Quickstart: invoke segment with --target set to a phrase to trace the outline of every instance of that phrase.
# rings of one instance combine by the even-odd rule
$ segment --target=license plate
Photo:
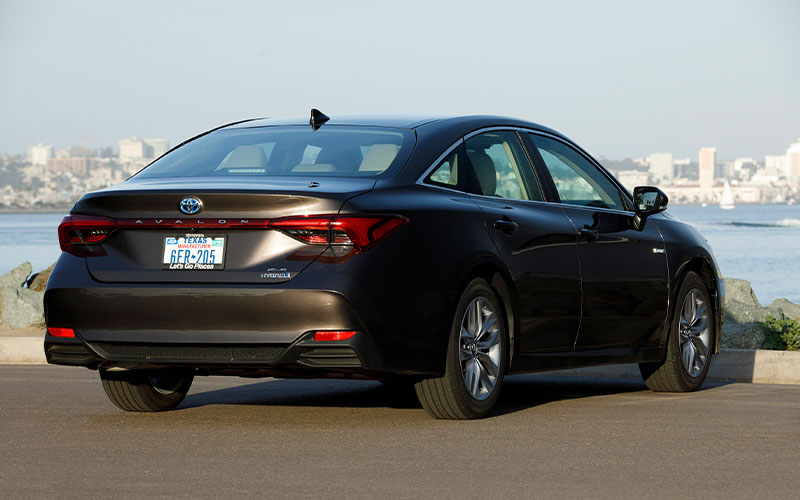
[[[224,268],[225,236],[209,236],[201,234],[188,234],[183,236],[171,236],[165,238],[162,265],[162,269],[179,270],[215,270]]]

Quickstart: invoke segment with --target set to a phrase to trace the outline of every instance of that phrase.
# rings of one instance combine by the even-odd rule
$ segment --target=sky
[[[172,145],[207,129],[244,118],[306,116],[313,106],[329,115],[399,113],[447,115],[488,114],[512,116],[540,123],[560,131],[597,156],[619,159],[663,152],[696,159],[700,146],[715,146],[719,158],[753,157],[762,161],[765,154],[782,154],[800,133],[800,2],[794,0],[698,1],[414,1],[404,2],[304,1],[77,1],[0,0],[0,153],[21,153],[39,141],[60,148],[75,144],[101,148],[131,136],[168,138]]]

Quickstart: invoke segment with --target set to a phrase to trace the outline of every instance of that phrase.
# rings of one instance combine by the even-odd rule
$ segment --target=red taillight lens
[[[353,245],[358,251],[366,251],[400,227],[408,222],[407,218],[397,215],[353,216],[349,216],[303,217],[291,217],[272,221],[270,228],[278,229],[296,238],[309,244],[326,245]]]
[[[80,248],[88,244],[94,244],[102,242],[116,227],[116,220],[103,217],[81,216],[66,216],[62,221],[58,229],[59,241],[62,251],[84,255]]]
[[[329,226],[331,218],[327,217],[299,217],[297,218],[290,218],[278,219],[270,223],[270,227],[280,230],[308,244],[321,244],[325,245],[329,244]]]
[[[69,338],[75,337],[75,333],[73,329],[68,328],[48,327],[47,331],[51,336],[60,337],[71,337]]]
[[[314,333],[314,341],[338,341],[347,340],[351,338],[355,335],[356,331],[318,331]]]

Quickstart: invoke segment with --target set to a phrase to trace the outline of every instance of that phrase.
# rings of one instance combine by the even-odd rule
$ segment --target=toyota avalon
[[[655,391],[692,391],[701,385],[720,343],[723,280],[708,243],[694,229],[668,215],[667,196],[656,187],[642,186],[630,192],[593,158],[564,135],[536,123],[501,117],[328,117],[314,109],[310,119],[255,119],[222,126],[180,144],[119,185],[84,195],[63,220],[58,231],[62,253],[49,280],[44,300],[47,326],[45,350],[49,363],[97,369],[108,398],[124,411],[172,410],[184,399],[195,376],[361,378],[412,386],[424,410],[437,419],[467,419],[485,416],[496,403],[506,374],[618,363],[638,363],[646,384]]]

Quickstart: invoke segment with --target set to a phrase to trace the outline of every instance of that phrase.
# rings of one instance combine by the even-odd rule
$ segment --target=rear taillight
[[[347,340],[351,338],[355,335],[356,331],[316,331],[314,334],[314,341],[338,341]]]
[[[68,328],[48,327],[47,331],[51,336],[60,337],[73,338],[75,337],[75,333],[73,329]]]
[[[67,216],[62,221],[58,229],[59,241],[62,251],[68,252],[80,256],[85,256],[87,253],[87,245],[91,245],[99,243],[106,239],[116,227],[116,221],[110,218],[89,216]]]
[[[295,238],[312,245],[352,245],[357,251],[366,251],[400,227],[408,222],[407,218],[396,215],[388,215],[348,216],[327,216],[291,217],[273,220],[270,225],[271,228],[278,229]]]

